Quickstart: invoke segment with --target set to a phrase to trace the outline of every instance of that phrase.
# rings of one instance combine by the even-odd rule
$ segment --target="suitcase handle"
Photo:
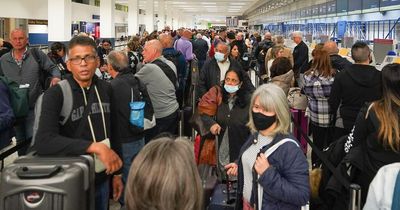
[[[52,166],[23,166],[18,168],[16,172],[17,176],[21,179],[38,179],[49,178],[53,176],[58,173],[61,169],[63,167],[55,165],[54,165]]]

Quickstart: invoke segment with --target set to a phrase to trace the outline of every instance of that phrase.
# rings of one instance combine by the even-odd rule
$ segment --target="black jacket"
[[[192,42],[193,47],[193,51],[196,56],[197,59],[201,61],[205,61],[207,59],[208,45],[206,41],[202,39],[196,39],[196,40]]]
[[[11,140],[14,135],[14,131],[13,126],[15,118],[14,115],[11,105],[10,99],[10,95],[7,87],[1,80],[0,82],[0,149],[10,144]]]
[[[111,102],[111,108],[113,115],[111,116],[111,120],[112,124],[111,127],[113,135],[113,140],[118,141],[116,142],[126,143],[142,139],[144,136],[144,129],[133,125],[129,122],[130,114],[130,109],[129,104],[131,101],[131,87],[133,92],[133,101],[146,101],[145,110],[145,118],[151,120],[153,116],[154,112],[151,101],[145,86],[129,70],[120,72],[111,82],[113,92],[113,96]]]
[[[63,94],[61,88],[57,85],[50,88],[44,93],[41,110],[39,117],[38,129],[35,139],[36,139],[34,147],[39,155],[57,155],[62,156],[87,154],[86,150],[93,142],[92,136],[87,118],[83,119],[83,114],[85,107],[83,92],[78,83],[71,77],[67,78],[72,90],[73,100],[73,108],[68,120],[63,126],[59,124],[61,109],[63,105]],[[105,139],[105,135],[103,127],[102,118],[97,97],[94,88],[95,84],[96,85],[104,110],[107,134],[110,139],[111,148],[118,152],[120,147],[110,136],[110,101],[112,92],[110,84],[94,77],[89,90],[84,90],[87,96],[88,104],[91,108],[90,115],[96,140],[99,142]],[[105,179],[105,172],[96,174],[96,182]]]
[[[351,62],[347,60],[347,59],[335,54],[336,55],[330,55],[331,63],[332,67],[338,72],[342,71],[347,68],[351,66],[352,64]]]
[[[197,99],[202,97],[210,88],[221,83],[219,82],[225,78],[220,78],[220,71],[219,67],[215,58],[213,58],[209,60],[205,62],[205,63],[200,71],[200,75],[199,82],[196,94]],[[230,66],[229,69],[236,69],[243,70],[240,64],[236,61],[230,58],[228,58],[230,62]],[[249,84],[249,87],[245,87],[248,89],[254,89],[254,87],[251,82],[250,78],[246,75],[245,80],[249,80],[244,84]]]
[[[228,101],[224,102],[223,100],[217,109],[217,113],[214,120],[213,116],[202,115],[201,117],[208,131],[214,123],[218,123],[221,127],[221,131],[218,136],[219,142],[219,146],[220,146],[227,128],[228,128],[229,150],[229,154],[230,162],[234,161],[238,158],[240,149],[250,134],[250,131],[247,125],[249,118],[249,110],[251,94],[253,90],[251,89],[245,89],[243,95],[244,97],[241,105],[235,103],[230,111],[229,108]],[[222,86],[220,91],[224,91]],[[225,92],[224,94],[229,94]]]
[[[307,67],[309,60],[308,46],[302,41],[294,48],[293,52],[293,56],[294,62],[293,70],[296,76],[299,73],[303,73],[308,70]]]
[[[364,104],[381,98],[382,94],[381,83],[381,72],[377,70],[373,66],[357,64],[352,64],[349,68],[337,74],[332,87],[331,94],[328,100],[331,114],[335,114],[340,107],[340,115],[343,120],[343,125],[346,130],[351,130],[355,122],[357,115]]]

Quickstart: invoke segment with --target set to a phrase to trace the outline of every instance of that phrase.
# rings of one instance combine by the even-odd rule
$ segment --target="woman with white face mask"
[[[218,140],[219,148],[218,152],[219,168],[223,170],[223,167],[227,164],[233,161],[238,157],[240,148],[250,133],[249,129],[246,125],[248,121],[249,117],[248,111],[249,107],[251,94],[254,89],[248,89],[249,85],[245,85],[246,80],[243,79],[246,73],[241,70],[229,69],[225,75],[224,79],[221,84],[213,87],[202,97],[199,103],[198,108],[202,120],[208,130],[210,135],[218,135]]]

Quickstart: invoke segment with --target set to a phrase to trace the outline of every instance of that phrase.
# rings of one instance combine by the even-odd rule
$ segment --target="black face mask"
[[[255,126],[257,130],[261,131],[262,130],[268,129],[276,120],[276,115],[272,116],[267,116],[261,113],[252,112],[253,121]]]

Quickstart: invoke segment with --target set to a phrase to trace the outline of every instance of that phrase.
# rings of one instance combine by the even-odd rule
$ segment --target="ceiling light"
[[[216,5],[216,2],[201,2],[201,4],[206,5]]]
[[[246,3],[240,2],[233,2],[228,4],[232,5],[246,5]]]

